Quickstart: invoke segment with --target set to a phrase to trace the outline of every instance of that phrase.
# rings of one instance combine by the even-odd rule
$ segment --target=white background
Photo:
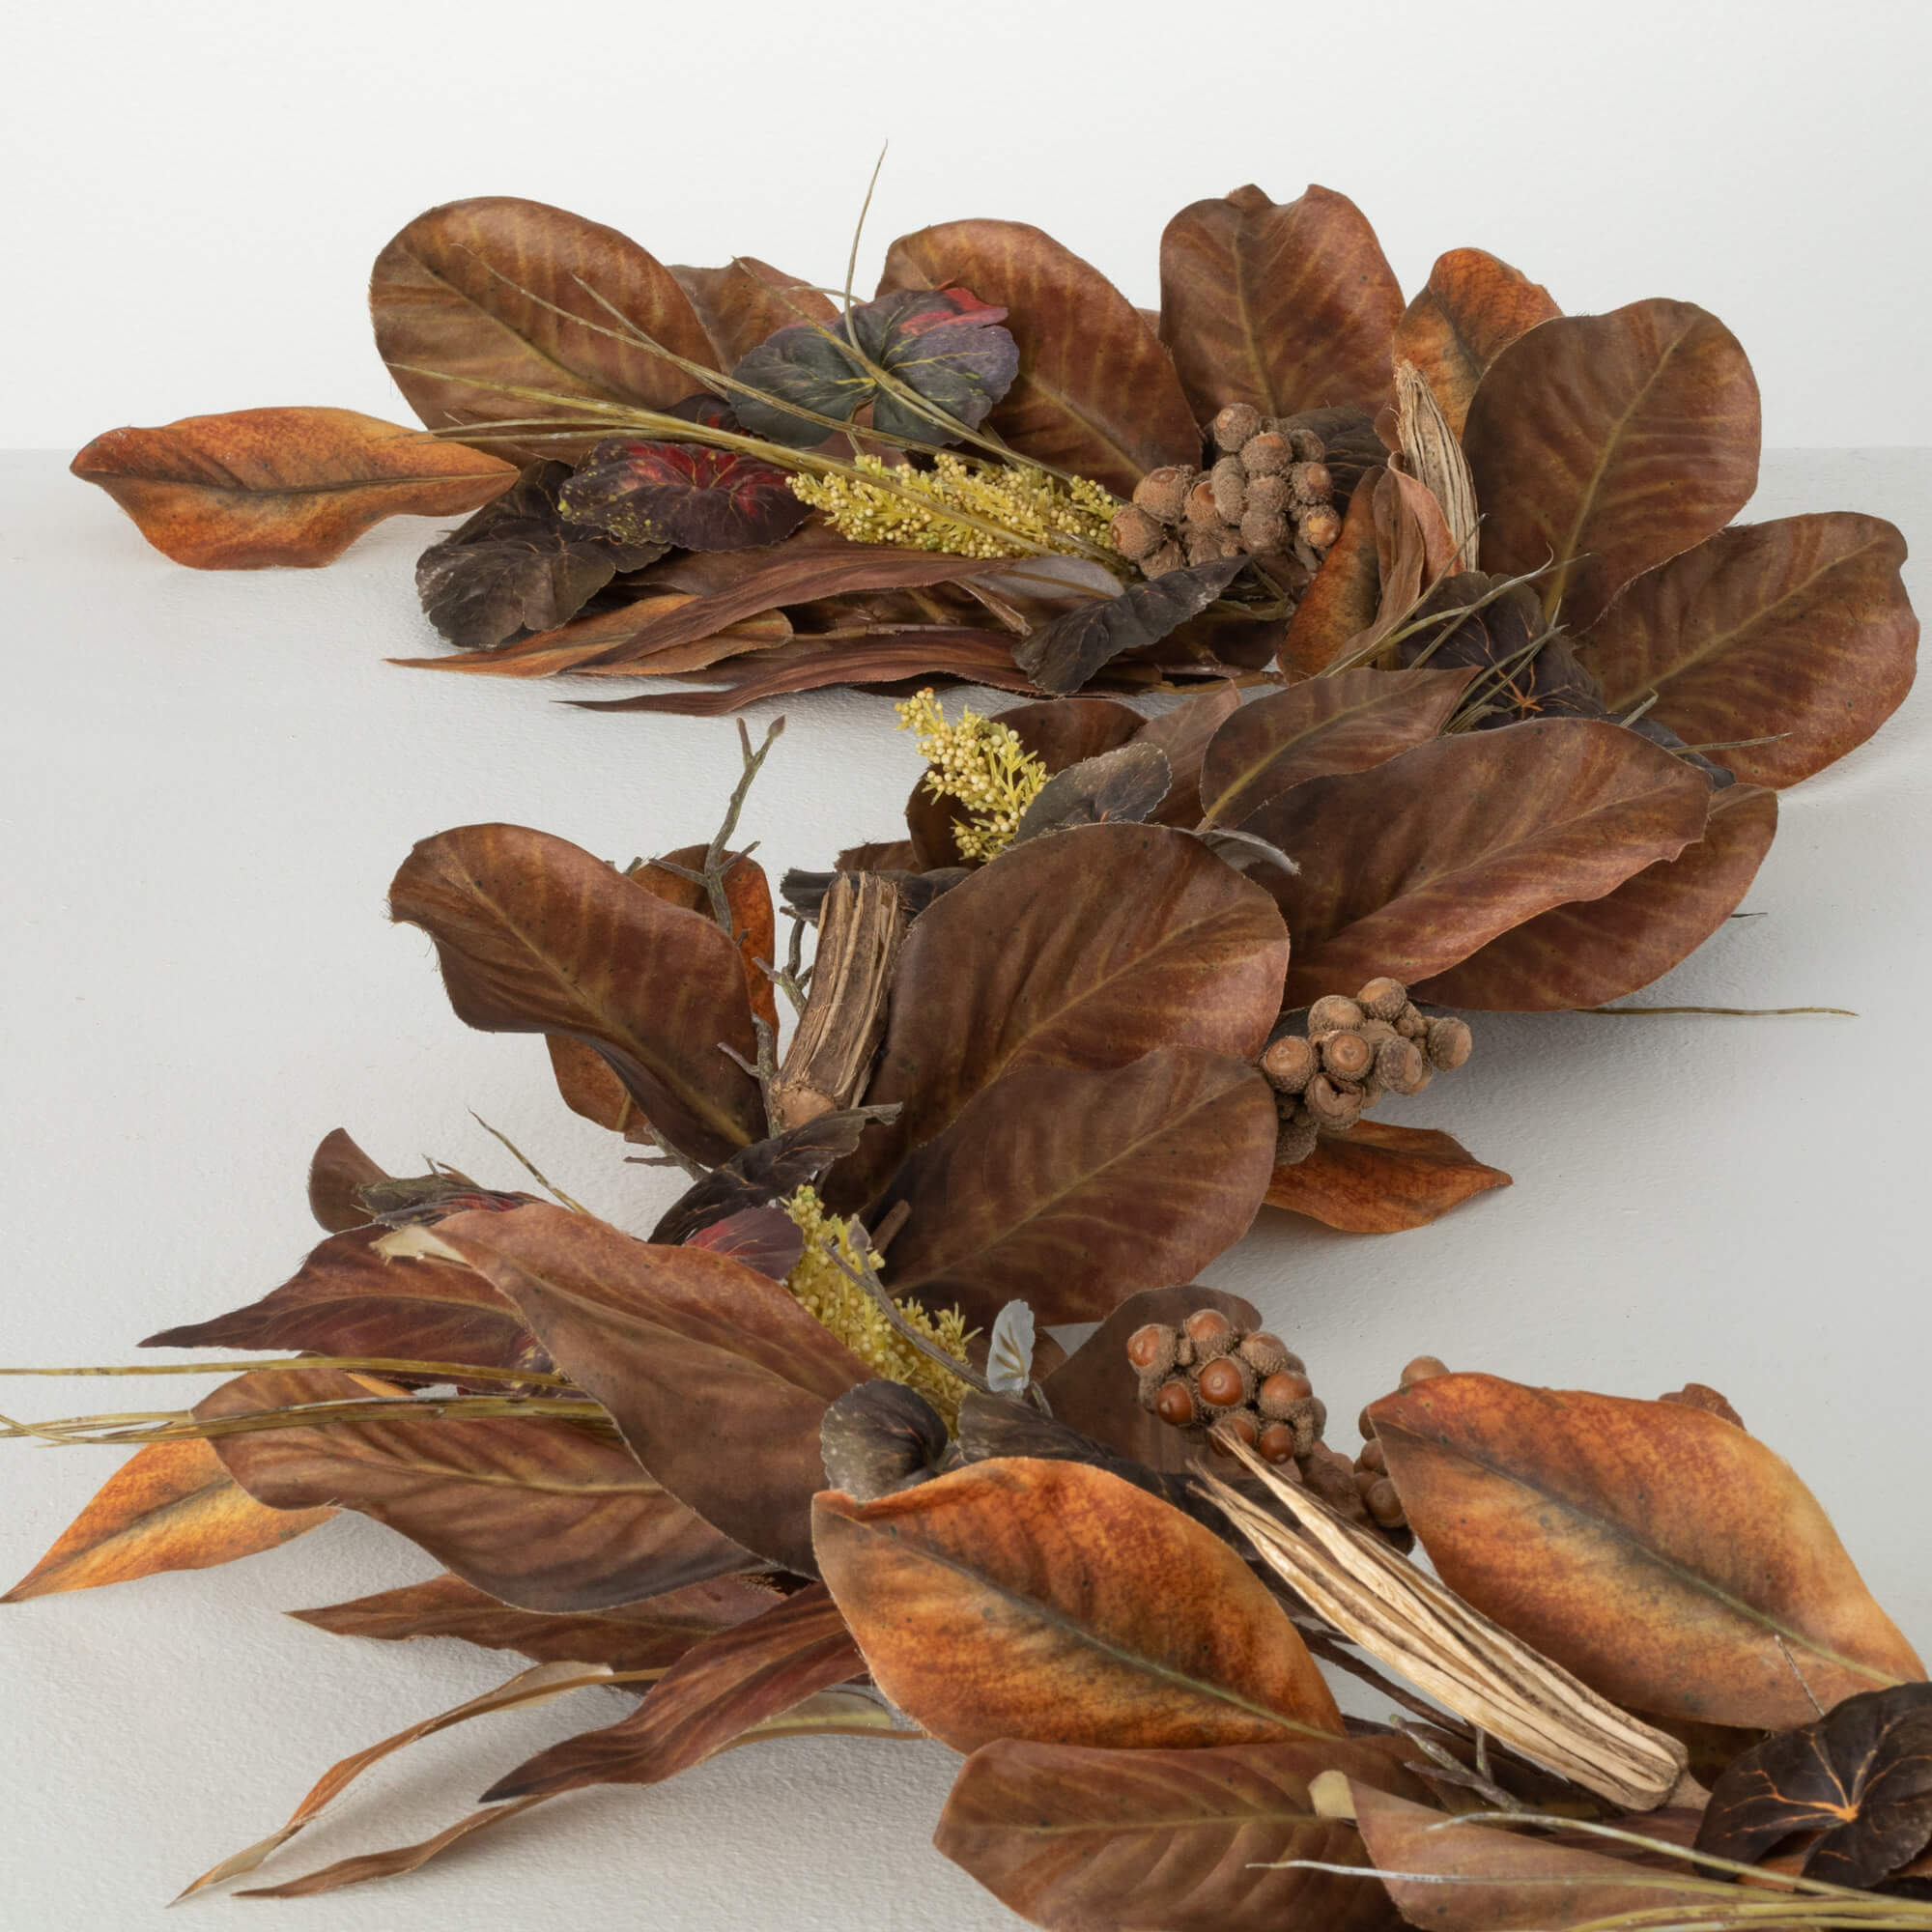
[[[312,400],[397,412],[364,340],[360,279],[378,245],[418,208],[472,191],[542,196],[628,227],[668,260],[756,251],[797,270],[836,270],[878,140],[894,137],[868,255],[900,228],[979,212],[1037,218],[1151,300],[1159,223],[1185,201],[1253,178],[1281,197],[1314,178],[1358,198],[1410,288],[1439,247],[1480,242],[1539,275],[1573,311],[1660,293],[1701,298],[1734,325],[1756,358],[1775,444],[1932,442],[1921,359],[1926,150],[1919,99],[1932,8],[1385,6],[1164,8],[512,10],[338,2],[326,8],[67,7],[14,25],[8,58],[8,440],[71,448],[99,427],[252,404]],[[10,671],[0,722],[0,1357],[111,1363],[156,1326],[236,1306],[285,1277],[310,1240],[300,1192],[308,1150],[338,1123],[396,1168],[431,1151],[505,1185],[518,1177],[467,1110],[494,1120],[591,1207],[641,1229],[670,1190],[554,1102],[538,1043],[469,1034],[446,1011],[423,936],[384,924],[383,888],[416,837],[493,816],[545,827],[618,860],[708,833],[735,760],[728,724],[574,713],[549,689],[401,672],[381,662],[428,645],[409,586],[426,526],[391,524],[327,572],[205,577],[174,569],[52,455],[0,459],[0,540]],[[1420,1350],[1526,1379],[1636,1394],[1714,1380],[1817,1488],[1879,1595],[1922,1650],[1932,1645],[1932,1562],[1924,1544],[1926,954],[1932,698],[1915,698],[1874,744],[1794,794],[1747,910],[1651,999],[1858,1008],[1860,1021],[1520,1019],[1481,1022],[1477,1060],[1406,1112],[1453,1130],[1518,1182],[1416,1234],[1365,1242],[1273,1215],[1208,1278],[1251,1294],[1306,1356],[1340,1423]],[[276,1615],[427,1575],[427,1558],[353,1519],[238,1567],[0,1609],[0,1925],[13,1932],[148,1926],[183,1881],[275,1823],[333,1758],[502,1678],[509,1666],[451,1645],[359,1646]],[[939,1747],[802,1743],[738,1753],[658,1791],[578,1794],[400,1884],[268,1909],[330,1932],[476,1924],[959,1928],[1014,1922],[924,1845],[953,1767]],[[774,863],[821,864],[852,838],[889,836],[915,764],[879,698],[805,696],[747,818]],[[455,1732],[394,1762],[268,1870],[283,1873],[436,1830],[530,1748],[612,1715],[607,1692]],[[1770,457],[1754,516],[1859,506],[1932,542],[1932,466],[1923,450]],[[0,1446],[0,1582],[25,1572],[113,1465],[112,1452]],[[0,1408],[32,1414],[186,1403],[204,1383],[6,1383]]]

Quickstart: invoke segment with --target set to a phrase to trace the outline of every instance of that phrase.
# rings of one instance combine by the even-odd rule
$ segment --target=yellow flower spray
[[[967,807],[970,818],[954,827],[954,841],[962,859],[991,860],[1007,848],[1028,805],[1043,786],[1049,776],[1042,762],[1027,752],[1012,728],[966,708],[957,724],[949,724],[930,688],[895,705],[901,727],[915,732],[917,749],[929,764],[924,782],[932,798],[954,798]]]

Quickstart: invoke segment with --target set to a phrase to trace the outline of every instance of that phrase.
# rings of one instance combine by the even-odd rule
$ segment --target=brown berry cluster
[[[1306,1457],[1321,1435],[1327,1415],[1324,1405],[1315,1397],[1303,1362],[1273,1334],[1262,1330],[1244,1334],[1217,1309],[1200,1308],[1177,1327],[1152,1322],[1135,1330],[1126,1343],[1128,1361],[1138,1376],[1141,1406],[1174,1428],[1196,1432],[1211,1443],[1208,1431],[1222,1424],[1271,1463],[1283,1464]]]
[[[1365,1513],[1377,1526],[1395,1538],[1408,1538],[1406,1519],[1394,1484],[1387,1474],[1385,1452],[1375,1434],[1367,1409],[1358,1419],[1358,1430],[1365,1441],[1351,1468],[1352,1482]],[[1419,1355],[1403,1368],[1398,1386],[1405,1391],[1415,1383],[1451,1373],[1439,1358]]]
[[[1242,554],[1294,557],[1311,576],[1341,532],[1342,524],[1321,437],[1294,418],[1264,417],[1249,404],[1232,404],[1215,415],[1209,431],[1219,455],[1209,469],[1171,465],[1148,472],[1111,523],[1113,544],[1151,579],[1181,567]]]
[[[1279,1122],[1277,1163],[1293,1165],[1314,1150],[1320,1131],[1347,1132],[1384,1093],[1407,1095],[1422,1092],[1436,1071],[1457,1068],[1468,1059],[1473,1039],[1467,1024],[1460,1018],[1425,1015],[1411,1002],[1404,985],[1390,978],[1371,980],[1352,999],[1333,994],[1317,1000],[1308,1010],[1306,1035],[1285,1033],[1269,1042],[1260,1061],[1261,1070],[1276,1091]]]

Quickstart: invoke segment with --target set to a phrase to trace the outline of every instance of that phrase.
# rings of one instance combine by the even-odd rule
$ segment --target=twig
[[[659,1157],[626,1157],[635,1164],[674,1165],[681,1168],[692,1180],[702,1180],[708,1178],[709,1170],[672,1146],[639,1111],[634,1131],[640,1132],[648,1142],[659,1150]]]
[[[994,1393],[988,1380],[965,1361],[955,1357],[922,1333],[902,1315],[881,1279],[869,1265],[855,1267],[839,1251],[835,1237],[823,1237],[823,1248],[841,1271],[873,1299],[894,1332],[950,1375],[987,1395]],[[858,1246],[857,1236],[860,1232],[855,1223],[851,1231]]]

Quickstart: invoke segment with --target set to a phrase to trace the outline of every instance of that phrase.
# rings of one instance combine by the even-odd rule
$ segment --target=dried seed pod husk
[[[1356,1001],[1371,1019],[1392,1025],[1410,1005],[1406,987],[1391,978],[1379,977],[1369,981],[1357,992]]]
[[[1269,1043],[1264,1051],[1259,1064],[1263,1074],[1280,1094],[1300,1094],[1320,1065],[1319,1050],[1308,1038],[1293,1035],[1286,1035]]]
[[[1244,1337],[1239,1346],[1239,1353],[1258,1376],[1264,1378],[1292,1370],[1301,1372],[1303,1364],[1273,1332],[1258,1330]]]
[[[1253,406],[1245,403],[1233,403],[1219,411],[1210,423],[1210,434],[1216,446],[1226,452],[1236,452],[1264,428],[1264,418]]]
[[[1195,1378],[1196,1393],[1202,1404],[1209,1409],[1224,1410],[1246,1406],[1253,1399],[1256,1386],[1256,1375],[1237,1352],[1217,1356],[1202,1365]]]
[[[1358,1084],[1365,1080],[1377,1060],[1377,1047],[1359,1032],[1351,1029],[1343,1029],[1323,1036],[1320,1047],[1322,1068],[1334,1081]]]
[[[1110,535],[1116,549],[1128,559],[1138,561],[1151,556],[1168,540],[1165,526],[1148,511],[1136,504],[1127,504],[1115,514],[1110,526]]]
[[[1275,432],[1263,431],[1248,440],[1241,448],[1240,459],[1245,472],[1250,476],[1286,473],[1293,461],[1293,451],[1288,439]]]
[[[1377,1081],[1386,1091],[1402,1095],[1410,1095],[1419,1092],[1428,1084],[1429,1065],[1421,1048],[1415,1041],[1397,1036],[1379,1040],[1376,1048],[1375,1072]]]
[[[1308,1010],[1308,1033],[1312,1038],[1339,1030],[1358,1030],[1366,1015],[1356,1002],[1342,995],[1327,995],[1316,1000]]]
[[[1174,1366],[1179,1340],[1179,1332],[1168,1324],[1149,1323],[1135,1330],[1127,1339],[1126,1351],[1130,1363],[1141,1375],[1165,1378]]]
[[[1238,1345],[1239,1333],[1227,1316],[1212,1308],[1200,1308],[1190,1314],[1182,1324],[1186,1338],[1193,1344],[1199,1360],[1205,1362],[1218,1356],[1232,1354]]]
[[[1172,525],[1179,521],[1189,493],[1199,473],[1194,469],[1179,466],[1165,466],[1149,471],[1134,488],[1131,501],[1162,524]]]
[[[1467,1023],[1454,1016],[1438,1016],[1429,1020],[1425,1039],[1428,1059],[1435,1068],[1446,1070],[1458,1067],[1466,1063],[1472,1048],[1472,1035]]]
[[[1339,1085],[1325,1073],[1318,1073],[1311,1080],[1302,1098],[1319,1126],[1333,1132],[1346,1132],[1360,1120],[1365,1102],[1360,1088]]]
[[[1256,1402],[1262,1415],[1268,1420],[1283,1421],[1291,1420],[1297,1410],[1313,1398],[1312,1387],[1304,1371],[1292,1369],[1274,1372],[1264,1378],[1257,1391]]]
[[[1319,1144],[1320,1132],[1312,1118],[1299,1111],[1294,1117],[1281,1120],[1278,1129],[1275,1152],[1276,1166],[1293,1166],[1307,1158]]]

